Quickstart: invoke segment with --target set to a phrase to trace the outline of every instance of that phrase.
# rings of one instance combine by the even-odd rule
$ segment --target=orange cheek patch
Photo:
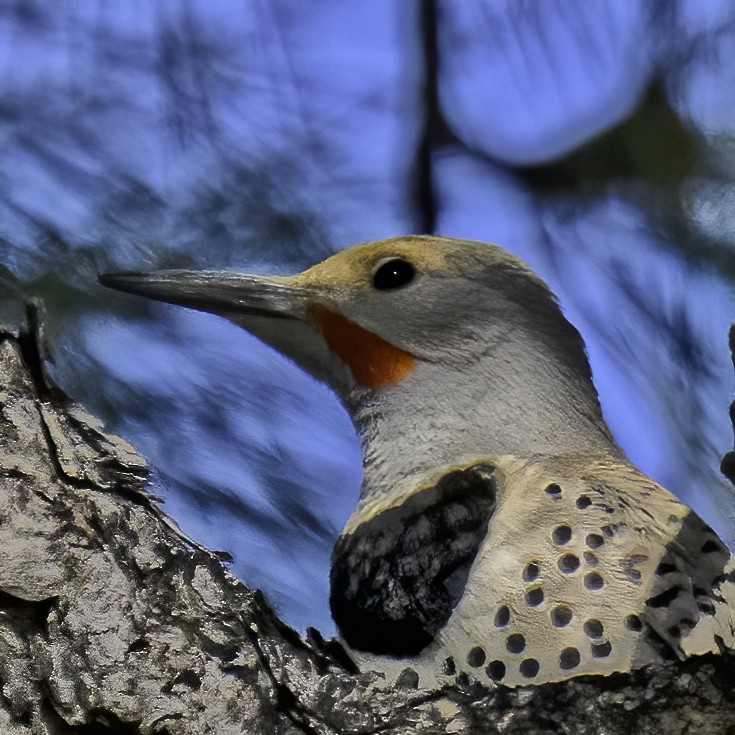
[[[315,320],[329,347],[350,369],[356,381],[363,386],[375,389],[396,383],[414,370],[416,361],[413,355],[388,343],[375,334],[350,321],[340,314],[321,307],[315,307],[314,314]]]

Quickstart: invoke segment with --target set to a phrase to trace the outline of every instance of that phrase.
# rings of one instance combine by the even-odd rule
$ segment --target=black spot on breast
[[[489,678],[495,681],[501,681],[505,677],[506,671],[506,664],[499,660],[495,660],[490,663],[486,669],[486,673]]]
[[[510,618],[510,611],[507,605],[503,605],[498,608],[496,613],[495,620],[495,627],[504,627],[508,625]]]
[[[522,652],[525,648],[526,643],[525,638],[521,633],[515,633],[508,636],[506,643],[506,647],[509,652],[514,653],[518,653]]]
[[[551,616],[552,624],[556,627],[565,627],[571,622],[573,615],[572,609],[565,605],[561,604],[552,609]]]
[[[467,663],[470,667],[477,668],[481,666],[485,663],[486,657],[486,653],[483,648],[476,646],[468,653],[467,658]]]
[[[611,654],[612,650],[612,646],[610,642],[604,642],[600,643],[591,643],[591,650],[593,657],[598,658],[607,658]]]
[[[578,649],[573,647],[569,647],[562,650],[560,654],[560,668],[567,670],[575,668],[579,665],[581,658]]]
[[[572,539],[572,529],[568,525],[564,524],[556,527],[552,532],[552,539],[556,545],[565,545]]]
[[[601,621],[594,619],[590,619],[585,622],[583,628],[587,636],[591,638],[602,638],[604,631],[604,627]]]
[[[519,667],[519,670],[522,676],[526,678],[535,678],[538,673],[540,667],[539,663],[536,659],[530,658],[522,661]]]
[[[601,590],[604,586],[604,579],[599,573],[595,572],[591,572],[586,574],[584,578],[584,584],[587,589],[594,590]]]
[[[526,601],[529,607],[536,607],[542,603],[544,599],[544,593],[542,588],[538,587],[534,587],[526,592]]]
[[[579,568],[580,562],[578,557],[575,554],[569,553],[562,556],[558,561],[558,567],[562,572],[567,574],[575,572]]]
[[[471,468],[450,473],[441,479],[437,485],[410,497],[401,506],[387,510],[361,525],[354,532],[339,539],[332,555],[330,604],[333,616],[346,642],[357,650],[396,656],[414,655],[423,649],[446,623],[463,593],[471,566],[487,532],[487,526],[496,504],[496,492],[492,466],[477,465]]]

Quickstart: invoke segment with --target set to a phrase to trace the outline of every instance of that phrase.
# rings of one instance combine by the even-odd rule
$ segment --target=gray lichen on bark
[[[383,681],[377,674],[354,674],[335,645],[325,644],[316,632],[305,641],[279,621],[263,597],[229,575],[218,556],[187,539],[147,491],[145,463],[126,442],[106,434],[98,422],[51,383],[44,370],[45,350],[34,318],[31,330],[22,336],[6,329],[0,337],[0,734],[46,735],[120,733],[124,735],[232,733],[552,733],[734,733],[735,725],[735,661],[730,653],[652,667],[631,675],[581,678],[542,687],[488,690],[462,681],[436,692],[416,689],[409,671],[399,683]]]

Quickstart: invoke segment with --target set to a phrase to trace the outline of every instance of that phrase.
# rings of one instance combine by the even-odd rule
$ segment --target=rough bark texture
[[[441,691],[417,691],[409,671],[396,686],[373,674],[355,675],[340,661],[339,648],[322,642],[316,633],[306,642],[278,620],[263,598],[226,573],[218,557],[187,539],[145,490],[146,472],[142,459],[125,442],[104,434],[98,422],[66,398],[45,376],[43,344],[34,328],[24,336],[5,330],[0,337],[0,734],[119,734],[341,733],[605,733],[705,733],[712,735],[735,733],[735,659],[730,653],[651,668],[628,676],[579,678],[565,683],[510,690],[502,687],[491,691],[460,682]]]

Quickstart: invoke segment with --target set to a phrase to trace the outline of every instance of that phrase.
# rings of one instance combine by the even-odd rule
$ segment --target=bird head
[[[390,507],[447,468],[467,465],[478,459],[503,455],[522,456],[616,449],[604,422],[581,336],[563,315],[551,291],[523,262],[496,246],[478,242],[426,236],[401,237],[346,249],[295,276],[263,276],[211,271],[169,271],[111,274],[99,278],[105,286],[227,317],[286,356],[337,392],[352,417],[363,446],[361,505],[350,520],[355,523],[382,508]]]
[[[529,331],[536,332],[535,340],[560,355],[575,369],[589,373],[580,336],[564,319],[549,289],[519,260],[499,247],[478,242],[426,236],[396,238],[346,249],[295,276],[259,276],[228,272],[174,270],[145,273],[123,273],[101,276],[100,283],[119,290],[224,316],[256,335],[334,389],[346,400],[355,392],[388,390],[419,373],[422,365],[441,365],[454,369],[469,365],[493,349],[496,343]]]

